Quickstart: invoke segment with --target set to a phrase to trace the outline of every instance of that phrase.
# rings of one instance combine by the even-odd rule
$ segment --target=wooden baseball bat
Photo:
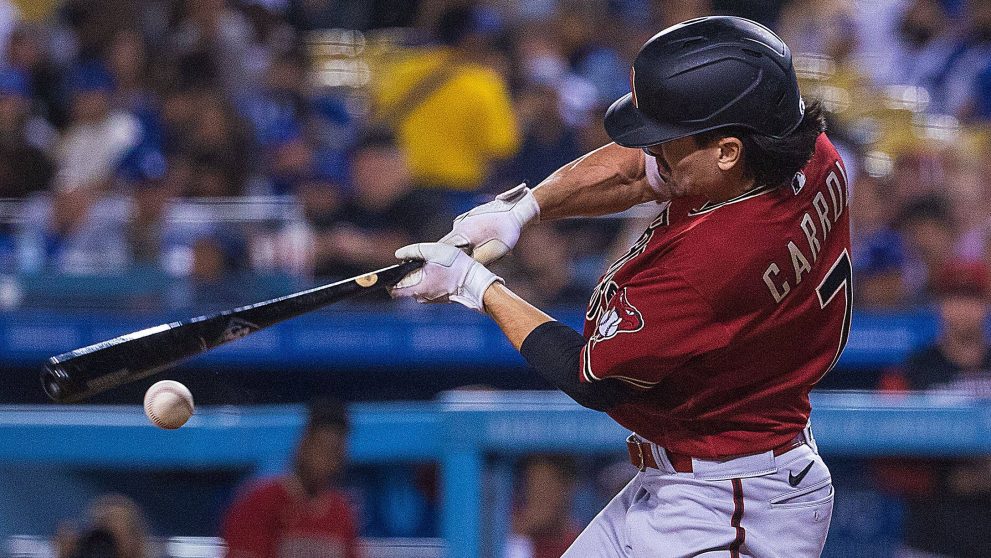
[[[194,356],[272,325],[342,300],[394,285],[407,274],[423,265],[423,261],[408,261],[320,287],[215,314],[155,326],[51,357],[41,373],[42,387],[52,400],[62,403],[75,402],[105,391],[152,375],[174,366]]]

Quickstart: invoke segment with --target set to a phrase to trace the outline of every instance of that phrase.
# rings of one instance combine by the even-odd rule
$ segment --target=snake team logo
[[[621,333],[632,333],[642,330],[644,324],[641,312],[628,300],[627,289],[623,288],[615,293],[611,298],[605,310],[601,315],[598,321],[595,335],[592,341],[600,341],[611,338]]]
[[[220,342],[227,342],[242,338],[259,329],[257,325],[242,319],[234,317],[230,320],[220,336]]]

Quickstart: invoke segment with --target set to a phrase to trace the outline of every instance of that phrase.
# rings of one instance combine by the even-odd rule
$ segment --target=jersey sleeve
[[[648,270],[619,288],[614,288],[605,307],[600,310],[592,332],[580,355],[581,381],[592,382],[608,378],[618,379],[641,389],[649,389],[692,359],[727,346],[731,336],[723,324],[719,323],[710,305],[695,288],[678,273]]]

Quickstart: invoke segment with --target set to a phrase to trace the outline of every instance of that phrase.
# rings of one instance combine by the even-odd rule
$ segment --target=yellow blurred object
[[[411,51],[375,68],[371,84],[374,113],[380,116],[384,114],[399,114],[398,122],[389,123],[396,131],[399,143],[404,150],[415,181],[421,185],[461,190],[475,189],[485,178],[492,160],[510,157],[517,149],[520,141],[518,129],[507,86],[495,71],[483,65],[457,60],[452,51],[439,48]],[[409,93],[432,75],[439,81],[424,97],[409,98]]]
[[[37,22],[49,18],[60,4],[60,0],[13,0],[13,4],[17,7],[19,13],[24,20],[32,22]]]
[[[803,95],[812,98],[819,98],[830,113],[830,121],[835,125],[843,128],[852,139],[868,153],[865,164],[871,176],[882,176],[892,170],[892,161],[902,154],[921,151],[939,151],[961,147],[964,142],[974,142],[973,134],[953,116],[927,113],[931,98],[927,90],[919,86],[903,85],[875,86],[851,64],[843,64],[826,55],[801,53],[795,56],[795,68]]]

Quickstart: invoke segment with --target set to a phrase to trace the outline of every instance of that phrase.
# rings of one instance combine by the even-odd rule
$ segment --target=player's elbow
[[[571,398],[584,407],[601,412],[608,412],[627,402],[636,395],[636,391],[616,380],[603,380],[595,382],[582,382],[567,393]]]

